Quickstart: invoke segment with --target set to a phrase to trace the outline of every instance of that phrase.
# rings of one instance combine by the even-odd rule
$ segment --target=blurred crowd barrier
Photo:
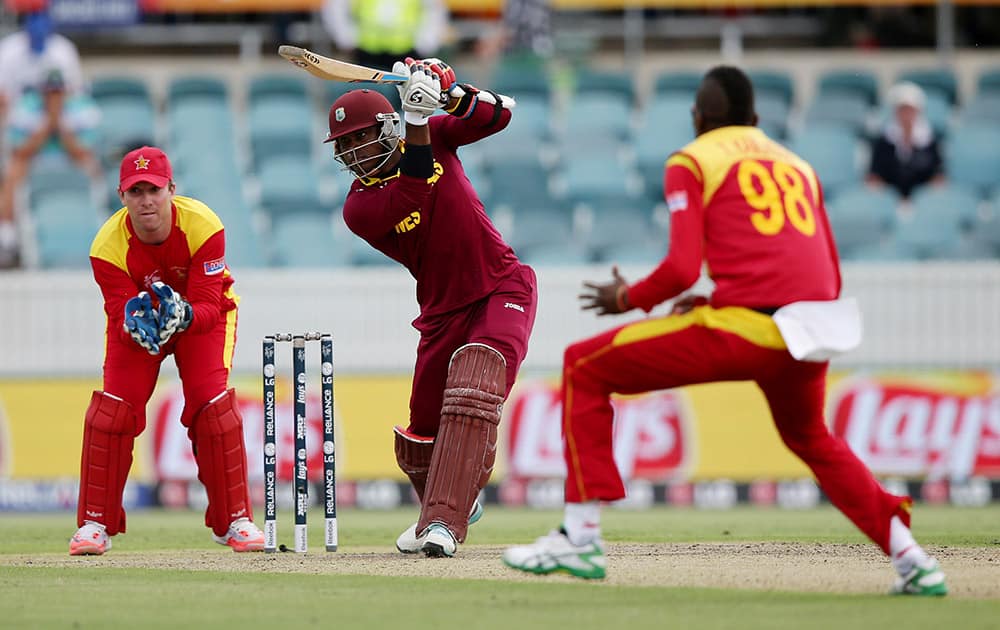
[[[834,362],[839,368],[996,369],[1000,361],[1000,266],[997,262],[851,263],[844,267],[844,294],[858,297],[863,310],[865,333],[861,348]],[[412,369],[417,334],[408,324],[418,315],[412,279],[401,266],[321,270],[235,270],[236,290],[242,296],[234,372],[255,373],[260,369],[260,340],[266,333],[320,331],[333,333],[338,373],[405,373]],[[6,332],[0,339],[0,377],[99,375],[102,363],[105,320],[99,291],[87,271],[22,271],[0,275],[0,329]],[[570,342],[644,315],[633,313],[615,319],[601,318],[579,311],[577,297],[583,281],[611,278],[608,265],[575,267],[538,267],[539,303],[536,324],[524,370],[545,373],[559,372],[564,348]],[[637,280],[652,269],[632,265],[621,268],[628,279]],[[652,315],[666,312],[663,304]]]

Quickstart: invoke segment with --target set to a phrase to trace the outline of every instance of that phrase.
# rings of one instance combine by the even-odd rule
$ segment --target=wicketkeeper
[[[533,269],[521,263],[491,223],[456,154],[457,148],[501,131],[510,121],[513,99],[456,82],[454,71],[438,59],[408,60],[396,63],[392,71],[410,76],[399,88],[405,124],[405,140],[398,135],[399,116],[385,98],[375,91],[354,90],[338,98],[329,110],[329,136],[336,158],[357,177],[346,198],[343,214],[350,229],[384,254],[406,266],[415,279],[420,315],[412,324],[420,333],[411,397],[409,425],[395,428],[395,451],[399,468],[408,476],[421,500],[420,519],[397,539],[397,548],[404,553],[422,552],[429,556],[452,556],[466,537],[468,524],[480,518],[482,510],[476,498],[492,474],[502,405],[510,391],[526,351],[536,309],[536,281]],[[441,107],[448,115],[432,116]]]
[[[134,440],[146,427],[145,407],[152,394],[163,359],[172,353],[182,382],[185,403],[181,419],[192,442],[199,478],[207,490],[206,525],[212,529],[213,540],[238,552],[262,550],[264,534],[254,525],[247,485],[247,467],[241,417],[234,390],[227,385],[236,337],[238,295],[233,290],[233,279],[225,261],[224,227],[216,214],[199,200],[175,195],[170,162],[162,150],[146,146],[128,153],[121,162],[119,196],[124,206],[105,223],[94,240],[90,254],[94,277],[102,291],[107,320],[103,391],[95,391],[85,415],[77,531],[70,543],[70,555],[100,555],[111,548],[111,537],[126,530],[126,515],[122,505],[123,491],[131,464]]]

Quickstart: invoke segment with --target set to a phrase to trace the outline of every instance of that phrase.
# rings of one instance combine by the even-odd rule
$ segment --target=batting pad
[[[136,417],[129,403],[117,397],[102,391],[94,391],[85,418],[81,466],[80,494],[78,503],[77,526],[82,526],[85,521],[94,521],[105,525],[107,534],[112,536],[126,531],[126,517],[122,504],[124,488],[133,458],[132,453],[137,426]]]
[[[449,528],[459,542],[464,542],[468,526],[468,516],[479,493],[489,480],[495,461],[498,429],[506,383],[506,364],[502,355],[491,347],[481,344],[469,344],[456,351],[451,360],[443,401],[441,422],[428,474],[426,494],[417,528],[420,533],[432,522],[441,522]]]
[[[244,517],[252,519],[252,507],[248,492],[246,455],[242,426],[242,418],[238,407],[234,389],[230,389],[215,398],[199,411],[193,421],[195,458],[198,466],[198,476],[205,488],[208,498],[205,522],[217,536],[225,536],[233,520]]]

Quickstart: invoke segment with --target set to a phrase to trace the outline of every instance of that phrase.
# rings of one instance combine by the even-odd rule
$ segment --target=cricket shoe
[[[430,524],[419,538],[422,542],[421,551],[428,557],[453,557],[457,550],[457,542],[452,532],[442,523],[435,522]]]
[[[397,538],[396,545],[397,549],[402,553],[407,554],[414,554],[422,551],[424,542],[423,538],[417,536],[416,531],[417,522],[408,528]],[[471,525],[479,521],[483,515],[484,509],[478,498],[474,503],[467,522]]]
[[[945,581],[945,576],[936,560],[932,559],[924,566],[916,566],[904,576],[898,577],[892,589],[890,594],[901,595],[934,596],[945,596],[948,591]]]
[[[225,536],[216,536],[213,532],[212,537],[215,543],[231,547],[234,552],[247,552],[262,551],[264,546],[264,533],[249,519],[244,517],[232,522]]]
[[[538,538],[533,544],[511,547],[505,550],[502,557],[504,563],[509,567],[534,574],[547,574],[559,571],[565,572],[577,577],[587,579],[603,579],[606,575],[606,560],[602,542],[598,540],[581,546],[574,545],[567,537],[563,529],[551,531],[548,535]]]
[[[69,555],[73,556],[86,555],[102,555],[113,546],[111,539],[107,533],[104,525],[91,521],[85,521],[84,525],[80,527],[70,540],[69,549]]]

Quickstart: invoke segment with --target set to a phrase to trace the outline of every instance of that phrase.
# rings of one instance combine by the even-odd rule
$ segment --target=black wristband
[[[404,175],[425,179],[432,177],[434,174],[434,162],[433,153],[431,145],[415,145],[407,143],[400,163],[400,173]]]
[[[503,109],[501,97],[498,93],[488,90],[484,90],[493,97],[495,101],[493,114],[491,120],[483,126],[487,128],[495,126],[500,119]]]

